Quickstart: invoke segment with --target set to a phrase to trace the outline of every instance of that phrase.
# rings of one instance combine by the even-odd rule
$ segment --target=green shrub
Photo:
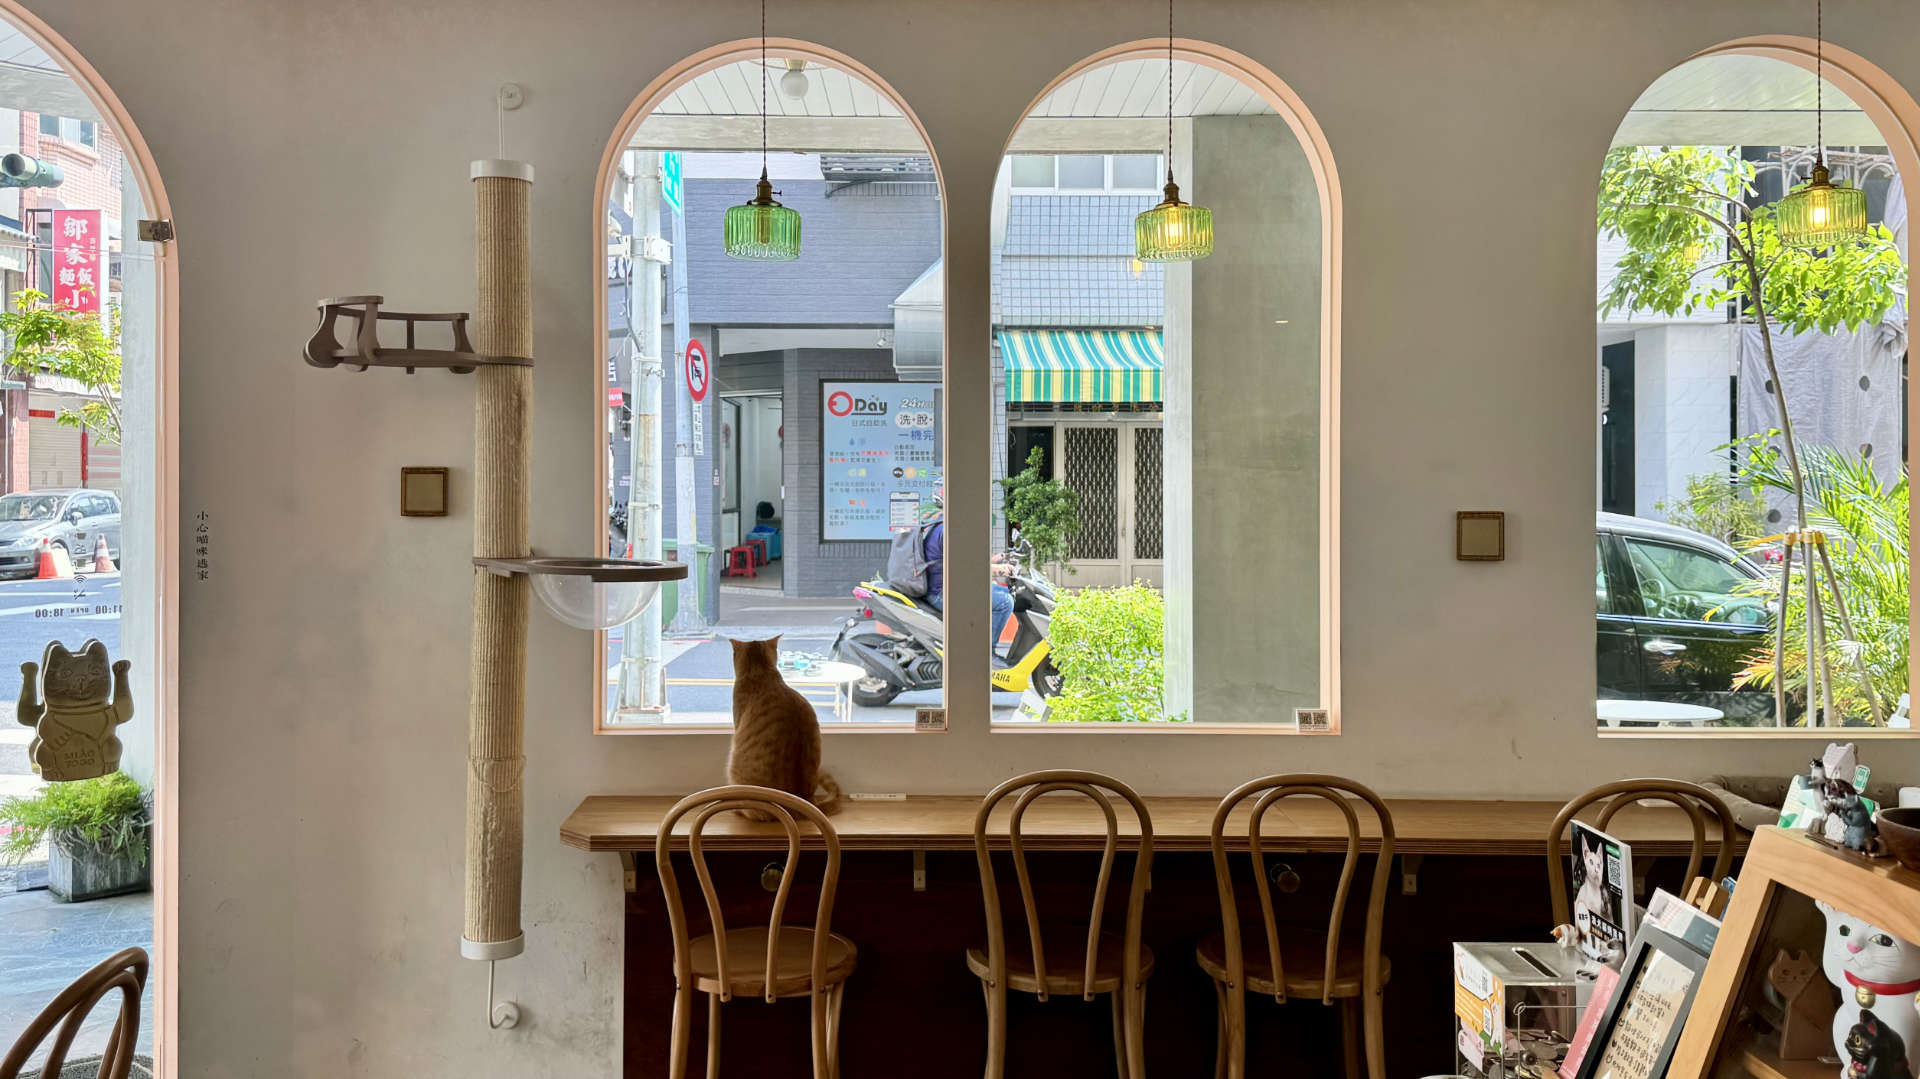
[[[1060,722],[1147,722],[1186,718],[1164,714],[1164,601],[1159,591],[1137,582],[1122,588],[1090,588],[1061,596],[1052,617],[1049,633],[1053,660],[1063,679],[1062,692],[1050,701],[1049,720]]]
[[[90,850],[109,857],[130,856],[137,864],[146,865],[151,810],[147,797],[135,780],[123,773],[117,772],[96,779],[49,783],[41,792],[29,797],[11,797],[0,803],[0,825],[9,825],[15,830],[0,839],[0,857],[13,864],[24,860],[46,838],[70,854]]]
[[[1060,481],[1045,478],[1041,471],[1045,452],[1037,446],[1032,449],[1023,471],[998,480],[1005,493],[1005,512],[1009,521],[1019,528],[1022,536],[1033,548],[1036,563],[1041,567],[1065,563],[1069,553],[1069,540],[1079,528],[1079,495]]]
[[[1655,508],[1667,522],[1736,545],[1758,538],[1778,529],[1769,529],[1765,517],[1768,508],[1756,485],[1738,480],[1724,471],[1692,475],[1688,478],[1685,494],[1675,499],[1656,502]]]

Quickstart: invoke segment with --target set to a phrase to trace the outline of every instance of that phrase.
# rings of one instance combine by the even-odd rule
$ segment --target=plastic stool
[[[745,546],[735,546],[727,550],[728,564],[725,571],[726,576],[740,576],[757,577],[752,550]]]
[[[768,544],[764,538],[750,535],[742,540],[742,546],[748,547],[753,553],[754,564],[758,566],[767,564],[769,560]]]

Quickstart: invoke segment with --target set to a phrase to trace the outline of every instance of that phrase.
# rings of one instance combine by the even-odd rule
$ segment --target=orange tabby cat
[[[733,732],[728,762],[728,778],[730,783],[758,785],[781,790],[812,801],[825,812],[837,812],[841,791],[832,777],[820,771],[822,747],[818,720],[813,704],[783,680],[778,669],[778,638],[754,641],[731,640],[734,655]],[[759,819],[772,819],[764,814],[748,813]],[[824,797],[815,797],[816,787],[824,791]]]

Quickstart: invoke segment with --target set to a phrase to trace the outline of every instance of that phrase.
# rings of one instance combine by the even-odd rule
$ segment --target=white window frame
[[[1148,153],[1129,153],[1096,154],[1014,154],[1009,157],[1037,157],[1049,159],[1052,165],[1053,182],[1044,186],[1021,185],[1012,181],[1013,169],[1009,168],[1009,192],[1018,194],[1039,195],[1157,194],[1160,189],[1157,183],[1144,187],[1117,187],[1114,180],[1114,160],[1118,157],[1150,157],[1154,160],[1156,177],[1164,170],[1164,155],[1158,152]],[[1059,181],[1059,157],[1089,157],[1098,156],[1103,159],[1103,179],[1100,187],[1063,187]]]

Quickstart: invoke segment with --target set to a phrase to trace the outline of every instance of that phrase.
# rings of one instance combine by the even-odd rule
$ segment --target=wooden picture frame
[[[1505,556],[1504,511],[1458,511],[1456,515],[1456,559],[1460,561],[1503,561]]]
[[[1633,938],[1612,996],[1601,1015],[1575,1079],[1597,1079],[1622,1018],[1642,995],[1644,975],[1652,964],[1673,961],[1685,970],[1686,984],[1658,1036],[1658,1044],[1652,1045],[1640,1059],[1647,1065],[1644,1074],[1614,1071],[1611,1079],[1661,1079],[1668,1071],[1708,964],[1708,956],[1683,941],[1655,927],[1643,924]]]
[[[402,467],[400,510],[404,517],[443,517],[449,515],[449,469],[445,467]]]

